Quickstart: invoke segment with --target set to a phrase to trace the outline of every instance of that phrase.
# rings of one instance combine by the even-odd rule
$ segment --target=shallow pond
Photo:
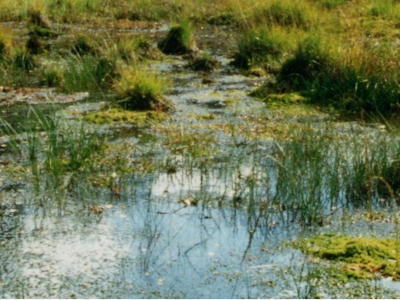
[[[289,116],[266,109],[264,104],[249,97],[248,93],[269,79],[247,77],[229,65],[229,57],[223,55],[232,50],[231,31],[205,30],[197,35],[222,64],[221,69],[211,73],[192,72],[185,67],[187,62],[178,56],[151,65],[162,75],[169,78],[173,84],[167,95],[176,108],[167,121],[143,128],[132,128],[125,124],[97,126],[98,132],[109,137],[110,158],[125,156],[121,165],[129,167],[127,171],[117,164],[100,166],[98,174],[86,174],[84,169],[79,169],[77,182],[72,191],[65,188],[61,197],[43,189],[35,190],[33,183],[28,180],[34,171],[27,168],[23,158],[10,151],[1,151],[0,248],[2,260],[0,267],[0,298],[267,298],[346,297],[387,297],[396,295],[400,287],[397,283],[382,279],[333,285],[329,281],[314,281],[327,265],[312,262],[309,257],[288,245],[293,239],[319,232],[333,232],[393,236],[396,228],[392,220],[384,224],[383,219],[372,222],[363,218],[364,210],[357,210],[357,206],[333,201],[343,198],[345,192],[339,187],[337,191],[323,187],[311,186],[312,176],[306,172],[288,178],[289,188],[282,184],[282,167],[289,159],[279,161],[279,154],[291,149],[284,146],[293,143],[292,130],[313,127],[316,131],[328,129],[341,139],[361,135],[374,137],[381,134],[380,126],[335,121],[334,117],[318,112]],[[92,103],[93,97],[85,103],[75,103],[65,108],[56,107],[59,117],[74,125],[80,113],[98,109],[102,105]],[[161,26],[156,30],[123,29],[118,34],[145,34],[155,39],[166,29]],[[113,183],[109,187],[93,186],[79,176],[97,177],[100,173]],[[18,122],[25,108],[3,110],[9,123]],[[313,196],[311,189],[324,201],[317,211],[308,201]],[[322,161],[326,166],[335,162],[332,149],[327,149],[329,157]],[[284,203],[278,198],[287,187],[291,202]],[[48,184],[50,175],[42,174],[38,181]],[[304,208],[320,215],[304,214]],[[328,176],[323,169],[316,177]],[[311,171],[312,160],[306,160]],[[221,43],[213,42],[216,36]]]

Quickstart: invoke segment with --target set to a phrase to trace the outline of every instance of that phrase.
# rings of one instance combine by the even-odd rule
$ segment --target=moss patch
[[[106,110],[89,114],[84,117],[84,120],[92,123],[101,124],[124,123],[136,125],[141,126],[158,123],[169,118],[165,113],[160,112],[148,111],[132,111],[124,110],[120,108],[114,108]]]
[[[344,263],[342,270],[347,277],[358,279],[367,279],[374,278],[378,272],[384,276],[389,276],[396,280],[400,279],[400,266],[397,259],[400,246],[400,243],[392,239],[385,239],[358,237],[350,237],[341,235],[328,234],[324,235],[318,235],[309,239],[294,242],[295,247],[309,254],[325,259]]]
[[[297,93],[285,93],[283,94],[270,94],[263,100],[267,105],[267,106],[272,108],[290,105],[304,103],[308,102],[306,98]]]

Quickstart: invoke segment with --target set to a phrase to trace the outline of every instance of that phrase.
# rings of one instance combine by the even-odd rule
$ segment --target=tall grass
[[[109,86],[116,71],[116,62],[109,60],[106,58],[100,58],[90,55],[82,56],[70,56],[68,59],[69,63],[67,69],[65,69],[62,76],[64,79],[62,89],[67,92],[86,91],[99,91],[108,86]]]
[[[88,178],[90,173],[97,170],[99,156],[104,145],[104,137],[100,136],[97,132],[83,123],[77,124],[71,124],[61,117],[53,113],[48,114],[43,112],[31,109],[29,112],[26,120],[24,124],[25,131],[22,135],[17,133],[15,129],[9,124],[5,123],[3,133],[10,137],[14,150],[19,152],[24,162],[24,165],[29,168],[33,185],[37,194],[42,192],[52,194],[55,200],[59,201],[63,195],[67,192],[70,185],[76,180],[85,179],[84,173]]]
[[[273,28],[270,29],[263,28],[259,29],[248,29],[243,31],[238,40],[238,50],[234,57],[233,65],[243,68],[248,68],[252,66],[263,66],[279,61],[284,52],[286,46],[284,33],[280,30]]]
[[[282,65],[277,77],[278,88],[282,90],[291,90],[300,91],[315,103],[326,106],[332,106],[347,113],[359,113],[363,111],[374,112],[378,111],[383,114],[390,114],[395,112],[400,100],[399,75],[397,59],[400,53],[393,51],[389,45],[385,44],[370,49],[368,45],[361,48],[358,44],[345,50],[335,51],[339,48],[326,47],[319,37],[310,37],[300,42],[292,57],[288,58]]]
[[[254,10],[254,14],[253,18],[256,23],[261,23],[269,25],[277,25],[291,27],[296,27],[306,29],[311,25],[313,21],[309,10],[313,8],[304,1],[289,1],[285,0],[278,1],[272,0],[274,1],[268,1],[264,7],[260,8]]]
[[[360,138],[356,136],[346,135],[338,137],[334,127],[316,129],[311,127],[295,131],[291,134],[290,141],[276,145],[274,153],[271,158],[275,164],[276,172],[276,185],[271,189],[275,191],[272,200],[273,205],[282,209],[284,220],[289,222],[296,220],[305,225],[323,224],[324,217],[332,213],[332,208],[339,208],[352,209],[356,208],[373,209],[381,206],[391,205],[393,197],[399,202],[400,183],[399,179],[400,139],[396,136],[376,133],[366,133]]]

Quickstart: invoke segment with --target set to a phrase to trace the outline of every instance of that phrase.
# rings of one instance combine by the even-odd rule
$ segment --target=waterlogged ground
[[[43,188],[36,190],[22,159],[12,151],[10,136],[3,136],[0,151],[1,174],[0,181],[0,298],[304,298],[309,297],[340,298],[399,297],[400,285],[389,278],[378,277],[372,280],[346,281],[338,279],[328,262],[319,261],[290,246],[292,240],[320,232],[392,237],[396,234],[393,211],[383,209],[377,218],[367,218],[364,211],[355,207],[349,211],[341,205],[335,206],[327,201],[320,211],[321,220],[298,214],[303,207],[292,204],[271,202],[277,191],[278,178],[275,151],[290,141],[290,133],[306,128],[328,129],[338,136],[359,136],[374,137],[386,134],[385,125],[338,121],[336,117],[305,106],[272,110],[250,97],[248,93],[271,78],[267,77],[249,77],[230,66],[228,53],[233,50],[230,31],[208,29],[198,33],[197,38],[220,62],[223,67],[211,73],[190,71],[185,67],[188,62],[177,56],[151,65],[172,82],[167,96],[176,107],[168,120],[138,128],[127,124],[90,125],[107,138],[108,150],[99,161],[101,171],[93,175],[90,181],[78,180],[72,192],[67,190],[61,195],[55,195]],[[84,115],[99,110],[106,99],[106,95],[95,95],[87,101],[56,107],[58,116],[73,125]],[[3,110],[3,118],[14,125],[33,108],[22,105]],[[155,40],[167,28],[157,26],[145,29],[125,28],[120,34],[145,34]],[[32,90],[24,99],[40,102],[41,90]],[[22,91],[5,91],[20,99]],[[62,102],[65,95],[51,95]],[[73,95],[70,99],[77,100],[84,95]]]

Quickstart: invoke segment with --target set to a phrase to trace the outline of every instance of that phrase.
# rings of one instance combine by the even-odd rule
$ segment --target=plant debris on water
[[[398,117],[400,103],[399,30],[400,4],[395,1],[343,0],[307,1],[272,0],[202,1],[172,0],[158,1],[47,1],[19,2],[4,0],[0,5],[0,298],[384,298],[400,298],[399,267],[400,141]]]

